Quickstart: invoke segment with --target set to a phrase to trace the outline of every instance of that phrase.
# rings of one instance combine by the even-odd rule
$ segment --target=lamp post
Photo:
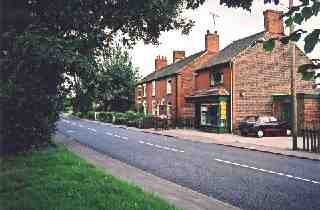
[[[292,128],[292,148],[293,150],[297,150],[297,132],[298,128],[297,123],[297,106],[296,87],[296,71],[295,64],[296,60],[295,55],[295,45],[294,41],[289,40],[289,63],[291,75],[291,101],[291,110],[292,118],[291,116],[292,122],[291,124]],[[290,27],[290,34],[294,32],[294,23],[292,23]],[[293,0],[289,0],[289,8],[290,10],[293,6]]]

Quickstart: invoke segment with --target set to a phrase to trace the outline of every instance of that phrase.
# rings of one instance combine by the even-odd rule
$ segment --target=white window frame
[[[152,96],[155,96],[156,94],[156,81],[154,81],[156,80],[152,81]]]
[[[172,80],[170,77],[168,80],[167,78],[166,84],[167,82],[166,86],[167,94],[172,94]]]
[[[147,84],[143,84],[143,97],[146,97],[147,96],[146,85]]]
[[[212,71],[214,72],[210,72],[210,78],[208,79],[210,79],[209,83],[210,81],[210,86],[212,87],[218,85],[220,85],[224,83],[224,73],[222,72],[216,72]],[[215,75],[216,74],[220,74],[220,78],[221,78],[219,82],[216,82],[214,77]]]
[[[156,100],[152,100],[152,115],[156,116],[157,114],[157,105]]]

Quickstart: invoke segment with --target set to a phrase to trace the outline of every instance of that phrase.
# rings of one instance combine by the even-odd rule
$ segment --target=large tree
[[[193,25],[193,21],[184,19],[181,15],[185,8],[195,9],[205,0],[168,0],[164,1],[152,0],[29,0],[4,0],[2,4],[2,22],[0,54],[1,66],[1,114],[6,123],[1,123],[0,143],[3,151],[24,149],[46,142],[55,128],[55,122],[58,118],[60,90],[65,79],[64,74],[73,75],[75,71],[78,75],[97,69],[96,53],[100,50],[111,45],[115,38],[120,39],[124,45],[133,45],[138,39],[148,43],[156,43],[162,31],[180,29],[183,33],[187,33]]]

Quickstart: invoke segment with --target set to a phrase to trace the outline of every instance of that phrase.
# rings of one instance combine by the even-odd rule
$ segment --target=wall
[[[284,45],[277,41],[274,50],[270,53],[263,50],[262,43],[258,43],[254,46],[244,51],[239,55],[238,55],[233,64],[233,76],[234,80],[233,95],[233,126],[235,127],[240,120],[249,115],[272,115],[272,94],[288,94],[290,87],[290,75],[288,55],[288,46]],[[312,91],[313,82],[301,80],[301,75],[297,73],[297,92],[303,92],[308,93]],[[297,65],[310,62],[308,58],[301,53],[300,49],[296,48]],[[244,92],[244,96],[240,96],[240,92]]]

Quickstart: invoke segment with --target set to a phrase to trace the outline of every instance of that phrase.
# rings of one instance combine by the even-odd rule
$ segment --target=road
[[[116,159],[165,179],[241,208],[245,210],[300,210],[304,209],[311,210],[320,209],[320,162],[277,155],[212,144],[184,140],[122,128],[105,123],[83,120],[72,117],[63,117],[57,124],[58,131],[73,137],[79,142],[87,145]]]

